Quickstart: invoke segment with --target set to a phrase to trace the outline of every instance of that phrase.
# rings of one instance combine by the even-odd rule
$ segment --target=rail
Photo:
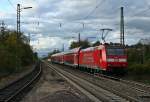
[[[20,96],[18,95],[24,91],[24,90],[29,88],[30,84],[31,86],[36,80],[37,82],[38,77],[39,79],[41,74],[42,74],[41,64],[42,63],[38,62],[35,67],[34,70],[23,77],[12,83],[1,89],[0,90],[0,102],[10,102],[15,100],[17,96]]]
[[[103,101],[107,102],[112,101],[122,102],[126,102],[128,99],[125,98],[117,95],[100,87],[98,85],[94,84],[89,81],[77,76],[74,74],[69,72],[56,67],[57,66],[54,66],[45,62],[49,67],[58,73],[58,74],[64,78],[70,83],[78,89],[88,97],[95,102],[99,102]]]
[[[57,65],[54,64],[54,66],[59,67],[61,69],[69,71],[70,73],[78,75],[78,77],[83,78],[86,80],[87,80],[96,85],[97,85],[102,88],[115,94],[125,98],[128,100],[135,102],[149,102],[150,100],[150,95],[149,86],[132,82],[133,81],[127,81],[122,79],[109,76],[105,75],[97,74],[95,75],[84,72],[82,72],[78,70],[72,70],[73,68],[71,67],[67,68],[67,66]]]

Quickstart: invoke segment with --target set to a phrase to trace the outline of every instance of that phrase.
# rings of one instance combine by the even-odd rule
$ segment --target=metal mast
[[[20,30],[20,12],[21,8],[20,10],[20,4],[17,4],[17,40],[19,38]]]
[[[120,44],[124,46],[125,45],[124,36],[124,16],[123,7],[121,7],[121,13],[120,26]]]

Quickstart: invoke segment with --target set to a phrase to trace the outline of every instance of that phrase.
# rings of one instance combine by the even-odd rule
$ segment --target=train
[[[93,47],[90,47],[83,49],[81,47],[75,48],[71,50],[64,52],[57,53],[52,55],[51,58],[51,62],[53,63],[57,63],[66,65],[71,66],[74,68],[78,68],[81,70],[86,71],[92,73],[115,73],[122,74],[126,73],[127,66],[128,66],[126,50],[124,47],[124,46],[115,45],[105,44],[101,44],[101,45]]]

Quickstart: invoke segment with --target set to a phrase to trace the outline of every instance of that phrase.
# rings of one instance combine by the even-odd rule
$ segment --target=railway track
[[[76,76],[88,81],[104,89],[113,93],[130,101],[137,102],[150,102],[150,95],[149,86],[148,86],[130,81],[123,80],[118,78],[119,79],[112,77],[108,76],[104,76],[100,75],[101,76],[96,75],[92,75],[87,73],[84,73],[78,70],[74,71],[69,68],[66,68],[66,66],[56,65],[60,68],[61,68],[66,71],[72,73],[70,74],[76,75]]]
[[[20,79],[16,81],[1,89],[0,90],[0,102],[15,102],[21,99],[18,99],[18,98],[19,94],[21,98],[22,96],[20,95],[23,95],[24,91],[29,90],[27,89],[31,88],[30,86],[35,83],[40,76],[42,72],[41,68],[41,64],[39,63],[35,66],[34,70],[30,73],[26,75]]]
[[[55,71],[61,76],[67,80],[67,81],[73,85],[87,96],[93,101],[96,102],[126,102],[130,100],[126,99],[128,98],[122,97],[111,92],[102,88],[96,84],[93,83],[89,81],[84,78],[82,78],[77,75],[65,70],[63,70],[55,66],[54,66],[51,64],[46,63],[47,65]]]
[[[142,95],[140,96],[139,94],[139,97],[145,98],[149,98],[147,99],[150,100],[150,86],[148,85],[147,85],[133,81],[125,80],[117,77],[109,76],[111,75],[97,74],[92,74],[85,72],[83,72],[93,77],[98,79],[102,79],[103,78],[105,80],[111,79],[112,80],[122,83],[126,84],[131,88],[142,93],[146,93],[146,95]]]
[[[150,93],[150,86],[148,85],[147,85],[133,81],[126,80],[116,77],[106,75],[100,74],[99,75],[95,75],[95,77],[100,78],[98,77],[102,77],[110,79],[121,82],[127,84],[131,87],[135,87],[136,85],[137,90],[143,91],[144,90],[149,91]]]

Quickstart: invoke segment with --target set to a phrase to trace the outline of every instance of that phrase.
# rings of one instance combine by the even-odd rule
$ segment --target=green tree
[[[100,41],[97,41],[91,45],[94,46],[92,47],[100,45]]]
[[[57,49],[53,50],[52,52],[48,53],[49,58],[51,55],[61,52]]]
[[[78,47],[80,47],[85,48],[90,47],[90,42],[89,44],[88,40],[85,40],[81,41],[79,42],[81,43],[77,42],[72,42],[69,48],[72,49]]]
[[[129,46],[128,47],[128,52],[127,50],[128,54],[127,52],[128,56],[128,61],[129,65],[128,67],[129,71],[133,73],[134,74],[144,74],[142,75],[146,74],[149,74],[150,72],[150,67],[149,69],[150,63],[150,52],[149,54],[150,50],[150,45],[146,44],[148,45],[140,44],[142,43],[137,43],[137,44]]]
[[[24,67],[22,66],[28,65],[34,62],[34,60],[38,57],[33,53],[32,49],[28,43],[28,39],[27,37],[22,34],[24,33],[20,33],[18,38],[17,39],[17,35],[16,31],[6,30],[8,31],[3,32],[3,35],[1,31],[0,33],[0,60],[1,58],[0,65],[0,69],[1,73],[3,71],[7,72],[11,72],[19,70],[22,68]]]

